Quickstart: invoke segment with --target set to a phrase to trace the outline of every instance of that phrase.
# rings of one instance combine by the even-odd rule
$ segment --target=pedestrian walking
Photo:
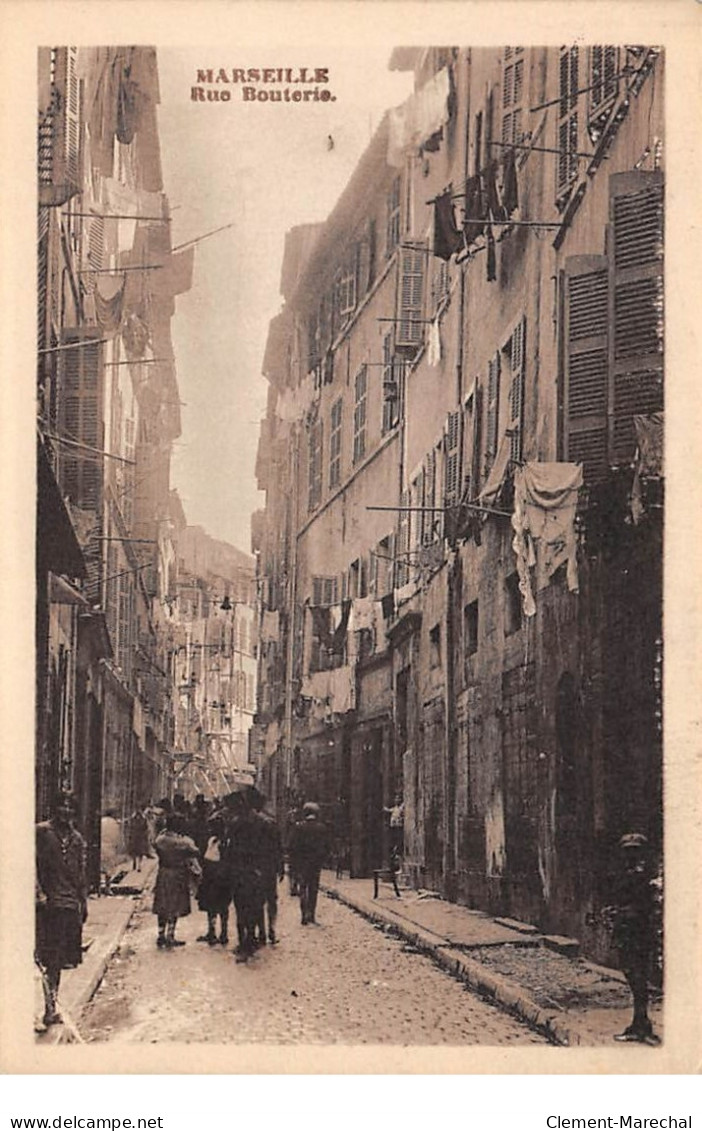
[[[139,806],[132,814],[128,822],[127,841],[128,854],[132,859],[133,870],[140,872],[142,859],[150,854],[149,831],[148,820],[144,806]]]
[[[157,947],[170,948],[186,945],[184,941],[175,938],[177,920],[191,913],[190,888],[193,871],[193,861],[198,861],[198,851],[194,841],[185,834],[184,819],[178,812],[167,814],[165,830],[156,837],[155,848],[159,863],[154,893],[153,912],[158,918]]]
[[[82,927],[87,917],[86,842],[75,827],[76,803],[71,792],[62,792],[57,796],[52,817],[36,827],[36,959],[41,969],[45,1009],[41,1028],[60,1023],[62,1019],[57,1004],[62,969],[76,968],[82,962]]]
[[[648,1015],[649,981],[656,937],[655,922],[657,906],[657,881],[653,874],[649,842],[642,833],[626,833],[619,841],[619,873],[616,880],[615,905],[609,909],[613,922],[613,941],[619,952],[620,965],[629,985],[633,1000],[633,1016],[631,1024],[621,1033],[615,1036],[615,1040],[653,1044],[660,1044]]]
[[[256,941],[258,945],[265,945],[267,940],[272,945],[277,944],[276,926],[278,906],[277,889],[278,881],[284,879],[284,868],[281,837],[275,818],[265,811],[265,796],[254,788],[249,792],[249,803],[253,811],[258,827],[258,842],[263,900],[256,932]]]
[[[299,882],[295,867],[295,863],[293,857],[292,848],[294,841],[294,831],[297,825],[302,819],[301,808],[294,804],[288,811],[286,818],[285,835],[285,849],[287,857],[288,866],[289,894],[294,897],[299,897]]]
[[[302,926],[316,922],[316,908],[321,868],[325,862],[329,851],[329,840],[327,828],[319,818],[319,806],[314,802],[307,801],[303,806],[302,814],[303,818],[295,827],[292,834],[291,856],[299,881],[299,888]]]
[[[198,891],[198,907],[206,913],[208,925],[206,934],[198,937],[198,941],[206,942],[210,945],[214,945],[218,942],[222,945],[228,944],[228,930],[229,908],[231,900],[231,887],[229,871],[225,856],[225,833],[224,820],[221,815],[213,815],[208,824],[209,833],[202,860],[202,878]],[[220,932],[217,936],[217,921],[218,917],[220,922]]]
[[[234,951],[238,962],[246,962],[254,954],[256,947],[255,932],[262,913],[263,899],[260,846],[260,826],[252,809],[242,793],[229,794],[228,803],[230,814],[227,832],[226,859],[229,871],[232,895],[236,912],[238,944]]]

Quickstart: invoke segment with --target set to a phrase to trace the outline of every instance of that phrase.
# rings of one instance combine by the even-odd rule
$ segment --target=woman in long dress
[[[157,947],[171,948],[185,945],[184,940],[176,940],[175,933],[177,920],[191,913],[190,886],[193,873],[192,861],[197,861],[199,854],[195,842],[185,834],[185,821],[178,813],[168,814],[164,831],[156,838],[154,846],[159,862],[159,867],[154,891],[153,912],[158,918],[158,928]]]

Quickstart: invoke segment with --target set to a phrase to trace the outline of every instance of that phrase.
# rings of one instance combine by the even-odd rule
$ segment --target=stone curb
[[[337,900],[375,924],[381,926],[388,926],[407,942],[428,955],[440,966],[485,997],[517,1016],[559,1046],[572,1046],[581,1044],[579,1034],[564,1024],[556,1014],[546,1011],[535,1002],[522,987],[488,970],[479,963],[458,953],[449,946],[436,941],[438,936],[421,929],[411,929],[392,917],[358,903],[339,890],[321,883],[320,887],[329,897]]]
[[[131,920],[151,886],[155,869],[146,878],[142,892],[138,895],[127,897],[128,901],[115,917],[115,922],[106,938],[95,944],[97,948],[90,957],[90,972],[82,979],[78,979],[78,983],[72,993],[69,991],[64,999],[66,1008],[72,1019],[77,1024],[83,1011],[91,1000],[103,980],[109,962],[118,949]],[[70,1037],[70,1027],[63,1025],[50,1029],[47,1044],[58,1044],[66,1042]]]

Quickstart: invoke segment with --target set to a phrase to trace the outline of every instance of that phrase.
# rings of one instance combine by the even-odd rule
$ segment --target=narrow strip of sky
[[[249,48],[235,67],[325,67],[334,101],[257,103],[243,101],[240,84],[220,87],[232,91],[229,102],[191,100],[199,69],[224,67],[231,75],[231,48],[159,49],[161,149],[165,187],[173,206],[172,240],[178,245],[231,221],[235,226],[197,244],[192,291],[177,298],[173,334],[183,409],[183,434],[175,449],[172,478],[182,497],[188,521],[248,552],[250,545],[250,514],[263,503],[254,475],[259,420],[265,413],[267,384],[260,375],[268,323],[280,308],[279,280],[285,231],[296,225],[324,220],[332,209],[387,108],[400,103],[411,90],[411,76],[388,71],[389,48],[370,46],[363,53],[328,47],[314,51],[277,50],[275,59],[263,59]]]

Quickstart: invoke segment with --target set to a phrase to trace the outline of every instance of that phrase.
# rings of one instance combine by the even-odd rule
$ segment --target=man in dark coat
[[[226,840],[224,856],[229,871],[233,901],[236,910],[238,941],[235,951],[237,962],[246,962],[253,954],[256,948],[255,939],[255,928],[261,917],[263,904],[263,888],[261,868],[259,823],[253,810],[241,794],[230,794],[226,799],[228,814]]]
[[[316,906],[321,868],[326,861],[329,851],[329,838],[327,828],[319,818],[319,806],[314,802],[306,802],[303,807],[302,815],[303,819],[293,829],[291,839],[291,868],[294,867],[299,880],[299,886],[302,926],[315,922]]]
[[[633,1016],[631,1024],[620,1034],[616,1035],[615,1040],[658,1044],[648,1013],[648,983],[654,946],[655,892],[655,881],[652,873],[648,840],[642,833],[627,833],[619,841],[620,868],[616,884],[615,905],[612,909],[613,919],[613,941],[619,952],[621,969],[625,975],[633,996]]]
[[[52,818],[36,827],[36,958],[41,968],[45,1003],[43,1026],[58,1024],[62,1020],[57,1007],[57,999],[62,969],[77,967],[82,962],[82,926],[87,917],[86,843],[75,827],[76,803],[72,793],[64,792],[57,797]]]
[[[266,942],[266,927],[264,909],[268,918],[268,941],[274,945],[278,941],[275,930],[277,917],[277,882],[283,879],[284,870],[281,835],[275,817],[264,811],[265,797],[256,789],[251,789],[249,796],[249,802],[258,825],[260,870],[262,876],[263,900],[258,928],[257,943],[264,946]]]

